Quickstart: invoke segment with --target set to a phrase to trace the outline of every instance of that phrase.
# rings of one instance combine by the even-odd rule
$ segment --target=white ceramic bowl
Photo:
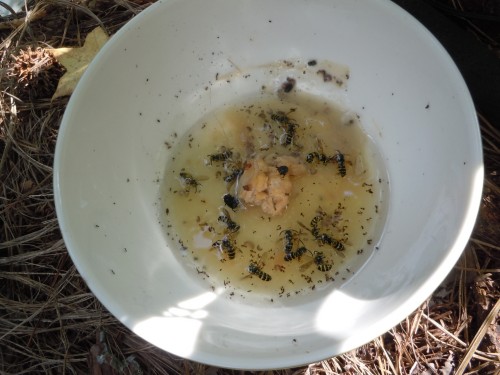
[[[221,367],[256,369],[290,367],[324,359],[354,348],[384,333],[412,312],[439,285],[458,259],[470,235],[479,206],[483,177],[481,142],[475,112],[468,90],[452,60],[432,35],[400,8],[387,0],[265,0],[243,1],[217,0],[175,0],[158,2],[124,26],[95,58],[71,98],[60,129],[55,158],[54,181],[57,214],[67,248],[78,269],[99,300],[127,327],[153,344],[179,356]],[[362,269],[345,284],[307,298],[272,305],[244,303],[228,299],[196,280],[180,265],[167,244],[160,220],[159,191],[169,151],[163,142],[176,133],[180,136],[208,111],[233,98],[256,91],[255,85],[244,82],[238,71],[255,73],[255,82],[277,86],[288,70],[277,70],[276,76],[263,73],[261,66],[285,59],[305,61],[312,58],[346,64],[351,74],[347,89],[324,91],[312,82],[300,88],[341,102],[361,116],[361,124],[382,150],[390,179],[390,201],[385,228],[377,251]],[[215,78],[232,73],[230,83]]]

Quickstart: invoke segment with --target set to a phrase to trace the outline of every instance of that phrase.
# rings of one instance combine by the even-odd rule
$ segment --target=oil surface
[[[232,295],[264,295],[272,299],[303,295],[320,287],[343,282],[366,262],[380,237],[387,198],[383,189],[386,174],[375,145],[362,130],[356,116],[308,94],[299,93],[280,98],[273,96],[233,104],[212,113],[190,129],[177,145],[167,166],[162,195],[167,233],[182,262],[193,269],[215,288],[224,288]],[[283,212],[265,212],[262,206],[242,199],[244,192],[252,188],[247,176],[258,159],[266,165],[277,184],[286,183],[290,190],[285,193],[286,206]],[[294,164],[285,169],[282,164],[286,158]],[[270,194],[267,188],[262,194]]]

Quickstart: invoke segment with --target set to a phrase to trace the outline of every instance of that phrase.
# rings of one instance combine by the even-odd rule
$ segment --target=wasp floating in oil
[[[329,245],[330,246],[336,250],[341,251],[345,250],[343,243],[337,240],[329,235],[325,233],[323,233],[317,237],[318,241],[323,244]]]
[[[293,230],[289,229],[285,230],[281,233],[284,233],[283,237],[284,245],[284,252],[287,253],[291,252],[294,242],[294,235]]]
[[[290,122],[284,128],[284,132],[280,139],[280,143],[284,146],[288,146],[292,144],[294,140],[296,133],[296,128],[298,125],[294,123]]]
[[[314,262],[316,265],[318,270],[322,272],[326,272],[330,270],[331,270],[332,266],[333,265],[325,262],[325,261],[323,252],[321,252],[315,251],[314,256]]]
[[[224,176],[224,181],[227,183],[231,183],[235,182],[243,173],[245,171],[241,168],[237,168],[233,170],[230,170],[230,172]]]
[[[309,261],[300,266],[300,271],[303,271],[310,267],[313,264],[315,264],[317,269],[318,270],[322,272],[326,272],[332,269],[333,265],[331,263],[327,263],[325,260],[325,256],[323,252],[317,251],[313,251],[315,252],[310,252],[312,256],[312,260]]]
[[[196,193],[198,190],[198,186],[202,185],[189,173],[183,170],[179,173],[179,175],[181,183],[184,187],[186,192],[189,192],[191,188],[194,188]]]
[[[294,259],[299,258],[308,251],[306,247],[304,246],[300,246],[302,247],[297,248],[297,250],[288,252],[289,253],[285,253],[284,258],[285,261],[290,261]]]
[[[330,159],[325,154],[317,152],[311,152],[306,155],[306,161],[307,163],[311,163],[315,161],[320,162],[324,164],[326,164],[328,163]]]
[[[222,208],[221,213],[218,218],[218,221],[225,224],[228,230],[233,233],[237,232],[240,228],[240,225],[233,221],[229,213],[226,209]]]
[[[278,122],[281,126],[286,125],[291,122],[290,118],[282,111],[278,111],[274,112],[271,112],[271,116],[270,114],[271,120]]]
[[[321,215],[317,215],[310,221],[311,231],[312,235],[317,239],[318,239],[320,235],[319,230],[319,224],[323,218],[323,216]]]
[[[262,270],[257,264],[252,262],[252,263],[249,264],[248,268],[248,272],[251,274],[256,276],[260,279],[264,281],[270,281],[272,278],[269,274],[263,271]]]
[[[296,130],[299,125],[289,118],[288,115],[281,111],[272,112],[270,118],[274,121],[278,123],[283,130],[283,133],[280,138],[280,144],[284,146],[289,146],[294,143],[294,141],[296,134]]]
[[[231,242],[229,238],[225,236],[220,240],[216,240],[212,245],[212,247],[220,248],[218,249],[223,253],[227,254],[228,258],[230,259],[234,259],[236,255],[236,250],[234,246]]]
[[[223,162],[228,160],[233,156],[233,152],[229,149],[224,146],[221,146],[218,153],[208,155],[208,160],[210,165],[214,162]]]
[[[282,230],[283,236],[283,245],[284,243],[283,249],[286,255],[290,254],[292,252],[297,236],[300,232],[291,229],[287,229],[283,231]]]
[[[341,177],[343,177],[346,175],[345,158],[343,154],[339,151],[337,149],[337,154],[332,158],[335,158],[338,167],[338,171]]]

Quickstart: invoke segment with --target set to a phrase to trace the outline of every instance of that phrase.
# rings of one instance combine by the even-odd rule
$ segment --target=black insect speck
[[[283,92],[288,93],[292,91],[295,86],[296,82],[295,78],[287,77],[285,82],[281,85]]]
[[[323,69],[317,71],[317,74],[322,76],[324,82],[328,82],[333,80],[333,76],[327,72]]]
[[[238,198],[228,193],[223,196],[223,200],[225,204],[226,205],[234,211],[236,210],[239,204],[239,202]]]
[[[285,165],[281,166],[276,167],[278,172],[281,176],[285,176],[288,172],[289,168]]]

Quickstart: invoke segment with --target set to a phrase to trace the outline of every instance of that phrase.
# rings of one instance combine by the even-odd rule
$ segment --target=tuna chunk
[[[245,204],[251,206],[260,206],[263,212],[273,216],[283,214],[287,207],[292,189],[292,183],[293,177],[299,176],[307,172],[305,167],[298,158],[291,156],[278,156],[265,159],[261,157],[248,160],[245,164],[244,171],[239,181],[239,199]],[[286,174],[280,174],[278,167],[285,166],[289,169]]]

